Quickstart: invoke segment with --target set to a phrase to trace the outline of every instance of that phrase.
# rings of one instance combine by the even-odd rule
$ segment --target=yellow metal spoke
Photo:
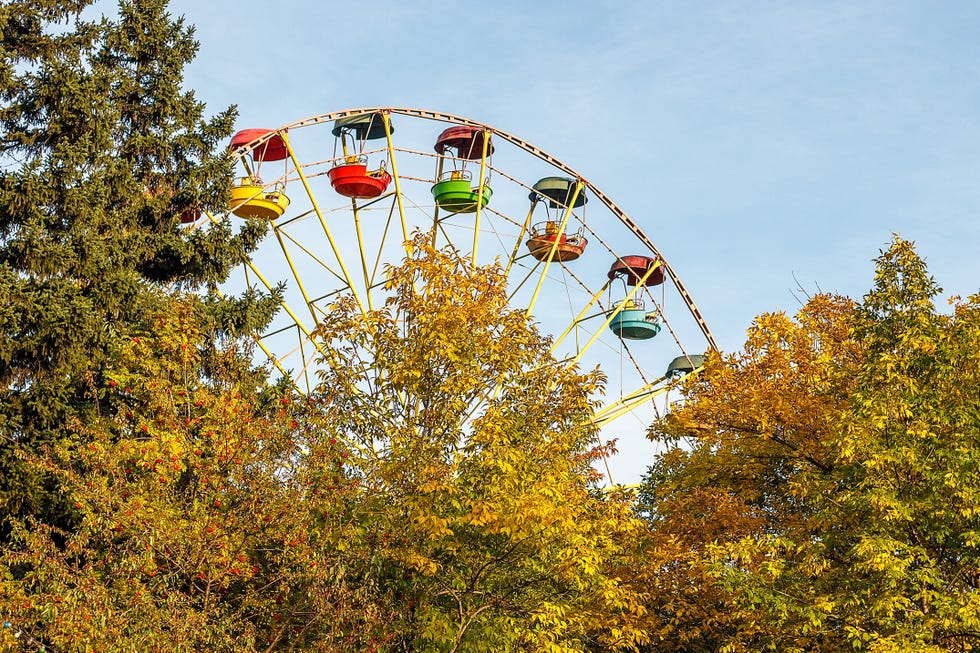
[[[282,250],[284,257],[290,269],[306,304],[311,314],[314,324],[318,324],[318,320],[312,303],[308,295],[287,248],[278,228],[273,224],[273,231]]]
[[[605,284],[592,296],[590,300],[560,336],[556,339],[551,348],[552,354],[562,342],[580,322],[584,319],[586,314],[595,304],[610,285],[611,281],[607,280]]]
[[[318,219],[341,269],[345,280],[361,312],[365,313],[365,308],[347,270],[340,253],[325,220],[322,212],[292,147],[285,131],[282,131],[281,136],[291,160],[311,202]]]
[[[372,285],[371,281],[369,277],[366,257],[358,207],[355,199],[351,199],[352,210],[355,226],[364,282],[367,302],[369,311],[373,311],[372,297],[371,293]]]
[[[513,264],[517,257],[519,249],[528,230],[533,213],[538,201],[537,196],[532,202],[529,210],[516,241],[514,248],[508,260],[504,275],[509,278],[510,271]]]
[[[392,175],[395,186],[395,192],[402,228],[403,240],[407,248],[408,234],[408,230],[399,175],[397,169],[396,159],[391,134],[390,114],[386,112],[381,112],[385,133],[389,159],[392,170]]]
[[[471,260],[471,266],[475,270],[477,263],[477,253],[483,202],[483,195],[486,179],[485,180],[487,161],[487,156],[490,138],[489,132],[485,130],[481,132],[483,138],[480,172],[478,187],[475,222],[472,253]]]
[[[550,266],[557,250],[560,238],[556,237],[550,249],[548,257],[546,258],[544,268],[535,290],[530,301],[527,312],[530,316],[534,307]],[[563,216],[557,234],[563,234],[572,211],[578,197],[584,186],[581,180],[577,180],[575,190]]]

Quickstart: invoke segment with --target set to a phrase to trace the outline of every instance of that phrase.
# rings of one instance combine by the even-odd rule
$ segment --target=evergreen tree
[[[83,20],[91,1],[17,0],[0,5],[0,265],[0,514],[38,514],[63,522],[50,479],[24,471],[16,450],[31,450],[66,436],[65,424],[73,417],[87,418],[98,398],[86,389],[100,387],[125,335],[153,328],[146,320],[174,290],[205,290],[224,280],[230,268],[244,259],[265,232],[264,224],[251,223],[234,233],[228,225],[192,230],[180,225],[181,214],[199,209],[220,212],[226,204],[231,167],[221,143],[232,131],[234,107],[205,119],[203,104],[181,86],[183,69],[198,51],[192,27],[167,12],[167,0],[123,1],[114,17]],[[214,329],[239,335],[262,324],[271,314],[274,298],[247,296],[229,303],[205,298]]]

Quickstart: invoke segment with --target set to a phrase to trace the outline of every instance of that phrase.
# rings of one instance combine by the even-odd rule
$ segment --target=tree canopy
[[[276,296],[218,297],[216,288],[265,235],[265,223],[220,221],[205,231],[184,226],[181,216],[226,208],[232,167],[221,143],[232,131],[234,107],[209,118],[181,77],[198,50],[192,28],[161,0],[122,0],[113,16],[87,20],[93,1],[12,0],[0,6],[0,608],[0,648],[59,651],[811,651],[968,651],[980,648],[980,295],[953,299],[949,311],[934,305],[940,291],[910,242],[897,238],[878,258],[873,289],[859,301],[820,293],[793,316],[772,312],[755,319],[742,352],[710,355],[703,372],[685,383],[685,400],[650,430],[670,448],[650,469],[637,501],[595,489],[592,464],[599,451],[592,415],[604,378],[551,358],[548,341],[523,311],[508,309],[505,273],[497,266],[477,267],[452,249],[434,249],[429,233],[411,240],[404,263],[387,270],[385,306],[363,314],[352,299],[339,297],[315,333],[320,381],[308,397],[270,382],[242,338],[269,321]]]
[[[332,357],[315,396],[323,401],[322,432],[349,444],[370,512],[380,516],[364,535],[388,542],[379,560],[391,580],[391,589],[409,598],[410,610],[400,612],[397,638],[405,650],[490,651],[517,650],[586,650],[588,646],[629,647],[644,637],[632,624],[641,607],[639,595],[609,571],[626,553],[640,526],[625,501],[599,498],[593,491],[596,428],[591,419],[601,378],[596,372],[585,374],[550,357],[548,340],[536,331],[525,311],[507,307],[506,279],[498,265],[472,271],[470,262],[452,250],[433,250],[429,234],[420,234],[404,265],[388,272],[386,290],[392,294],[384,309],[363,317],[351,301],[336,307],[320,331]]]
[[[668,564],[647,570],[664,598],[655,618],[670,650],[973,651],[980,635],[977,586],[980,568],[976,537],[980,507],[978,396],[980,296],[952,300],[952,312],[939,312],[933,302],[940,290],[909,242],[898,238],[877,260],[874,288],[859,302],[825,295],[813,296],[793,320],[784,314],[761,315],[752,326],[742,353],[711,357],[704,373],[688,385],[685,404],[653,428],[653,435],[675,446],[652,467],[643,494],[656,540],[670,542],[677,554]]]
[[[21,631],[57,650],[378,651],[630,650],[645,639],[634,623],[644,610],[642,596],[618,574],[641,526],[625,499],[600,496],[591,488],[595,433],[590,418],[600,377],[558,363],[523,311],[506,308],[505,280],[499,267],[477,268],[451,250],[433,250],[422,234],[403,265],[388,271],[390,299],[383,309],[362,315],[351,300],[339,300],[318,335],[323,356],[320,386],[307,398],[266,387],[250,368],[247,355],[233,348],[208,356],[195,302],[155,314],[152,332],[128,340],[102,385],[93,389],[97,418],[70,424],[80,434],[26,460],[58,478],[79,520],[69,531],[27,517],[15,520],[11,544],[4,550],[0,596]]]

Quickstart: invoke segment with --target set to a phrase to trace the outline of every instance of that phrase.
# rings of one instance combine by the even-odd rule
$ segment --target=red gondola
[[[384,193],[392,180],[392,176],[385,170],[386,164],[383,160],[375,170],[368,170],[368,158],[364,151],[365,141],[384,137],[393,131],[389,125],[387,133],[385,129],[384,118],[380,113],[375,113],[338,119],[332,131],[342,145],[343,160],[335,165],[328,173],[332,186],[337,193],[346,197],[362,199],[369,199],[378,197]],[[351,154],[348,148],[348,137],[352,145],[359,142],[358,154]]]
[[[375,198],[384,193],[393,178],[385,169],[384,161],[378,169],[371,171],[367,171],[367,156],[348,156],[343,164],[336,165],[328,173],[333,188],[341,195],[353,198]]]

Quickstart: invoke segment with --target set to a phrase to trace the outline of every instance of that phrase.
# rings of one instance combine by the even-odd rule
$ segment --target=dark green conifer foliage
[[[265,231],[265,224],[250,223],[234,233],[229,225],[190,230],[180,224],[181,213],[200,208],[220,213],[227,201],[231,164],[222,146],[233,129],[234,107],[206,119],[203,104],[182,87],[183,69],[198,53],[192,27],[168,13],[166,0],[121,1],[114,17],[82,20],[94,12],[92,0],[13,0],[0,4],[0,376],[0,515],[32,513],[51,517],[61,513],[46,479],[25,477],[14,452],[18,447],[29,450],[63,435],[65,422],[96,410],[92,390],[99,388],[120,341],[150,327],[144,317],[173,293],[211,289],[252,250]],[[242,334],[267,323],[275,299],[250,295],[231,302],[212,297],[201,302],[216,332]],[[101,3],[95,9],[113,9]]]

